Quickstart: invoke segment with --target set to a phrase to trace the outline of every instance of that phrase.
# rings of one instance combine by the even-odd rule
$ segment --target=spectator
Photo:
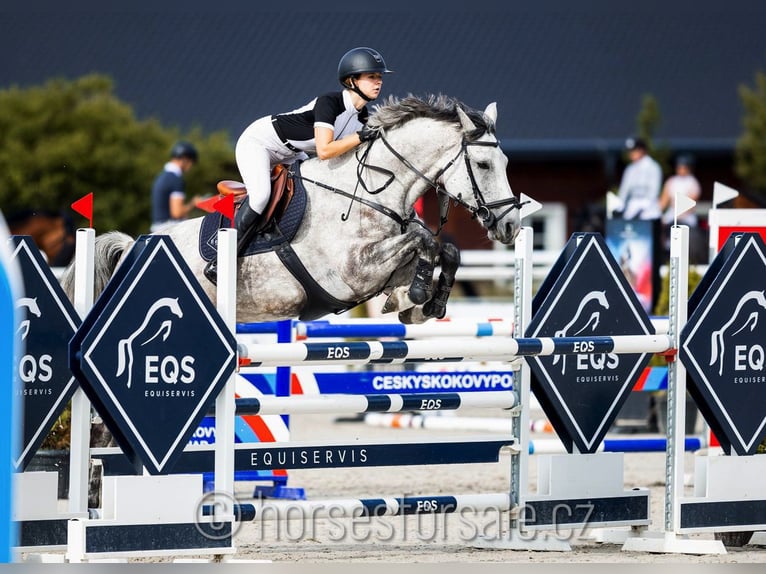
[[[171,150],[171,159],[165,165],[162,171],[155,179],[152,188],[152,218],[151,231],[155,232],[160,228],[168,223],[182,221],[195,207],[197,197],[190,202],[186,203],[185,185],[183,176],[198,160],[198,153],[196,149],[190,142],[178,141]]]
[[[663,187],[659,204],[662,214],[662,221],[666,226],[673,225],[675,218],[675,210],[676,194],[682,194],[697,202],[701,194],[701,186],[693,173],[694,159],[691,155],[682,154],[677,157],[675,167],[675,174],[668,178]],[[677,224],[689,226],[689,250],[690,262],[697,264],[707,262],[707,251],[704,233],[698,226],[698,219],[694,210],[690,210],[678,215]],[[669,248],[669,233],[665,229],[664,238],[664,246],[667,252]]]
[[[675,166],[675,174],[668,178],[663,187],[659,204],[663,223],[670,225],[675,221],[675,202],[677,193],[685,195],[696,202],[700,198],[701,190],[699,182],[693,174],[693,158],[688,155],[678,155]],[[696,213],[692,209],[678,216],[677,223],[694,227],[698,224]]]
[[[662,184],[662,172],[660,166],[648,153],[646,142],[639,138],[629,138],[625,143],[631,162],[624,171],[620,185],[618,195],[622,202],[622,218],[629,219],[658,220],[661,215],[659,204],[660,189]]]

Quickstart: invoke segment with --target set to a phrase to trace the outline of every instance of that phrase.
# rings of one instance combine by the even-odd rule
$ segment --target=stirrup
[[[207,263],[203,271],[204,276],[215,285],[217,286],[217,262],[215,258]]]

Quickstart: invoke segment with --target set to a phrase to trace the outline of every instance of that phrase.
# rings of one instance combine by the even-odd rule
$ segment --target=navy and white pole
[[[340,363],[348,365],[377,363],[398,364],[410,361],[453,362],[499,360],[511,361],[523,356],[545,356],[563,354],[589,354],[612,353],[620,354],[661,353],[672,348],[669,335],[620,335],[620,336],[541,338],[523,338],[495,337],[483,339],[452,339],[447,341],[429,340],[313,343],[238,344],[239,359],[248,359],[251,365],[263,367],[313,365]]]
[[[269,500],[256,503],[235,505],[235,514],[238,521],[248,521],[263,522],[279,520],[303,520],[323,518],[401,516],[418,514],[457,513],[463,515],[468,512],[482,513],[507,511],[511,509],[511,502],[508,493],[471,494],[400,497],[385,497],[361,499],[330,499],[318,501],[287,501]],[[203,508],[203,514],[212,515],[215,509]]]
[[[491,408],[510,409],[517,405],[515,392],[511,391],[491,391],[489,392],[394,394],[346,395],[342,394],[296,395],[283,397],[268,395],[257,397],[236,399],[236,415],[323,414],[391,413],[406,411],[434,411],[459,410],[467,408]]]

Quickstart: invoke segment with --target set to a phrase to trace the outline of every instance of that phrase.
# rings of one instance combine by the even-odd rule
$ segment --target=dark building
[[[89,6],[83,2],[52,4],[46,9],[12,0],[1,8],[0,87],[37,85],[52,77],[73,78],[96,71],[113,76],[118,96],[133,106],[139,117],[157,117],[166,125],[228,130],[233,140],[254,118],[295,108],[318,93],[339,88],[335,76],[338,58],[352,46],[369,45],[379,50],[395,73],[385,78],[384,95],[447,93],[480,110],[495,100],[499,110],[498,133],[510,161],[508,177],[515,192],[530,195],[542,203],[563,202],[568,208],[568,232],[589,225],[609,189],[617,186],[623,167],[622,142],[636,130],[636,120],[644,95],[653,95],[662,115],[653,141],[671,157],[680,152],[695,153],[705,201],[709,201],[714,180],[740,189],[741,185],[733,173],[733,148],[742,131],[739,85],[753,85],[756,72],[766,70],[766,3],[759,0],[644,1],[640,2],[541,0],[533,2],[472,2],[470,8],[446,9],[437,2],[359,7],[355,5],[277,6],[223,0],[215,3],[164,2],[154,6]],[[456,208],[450,228],[458,236],[461,247],[487,247],[481,233],[468,232]]]

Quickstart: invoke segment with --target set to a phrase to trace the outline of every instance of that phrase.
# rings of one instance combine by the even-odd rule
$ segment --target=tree
[[[216,132],[207,136],[198,127],[184,134],[177,128],[164,128],[157,119],[137,120],[131,107],[114,96],[111,78],[101,75],[89,75],[74,80],[52,79],[44,85],[24,89],[13,87],[0,91],[0,205],[6,214],[26,209],[57,211],[67,210],[73,201],[94,192],[94,225],[98,233],[115,229],[134,235],[147,232],[150,224],[150,191],[152,182],[165,160],[174,141],[182,138],[193,142],[200,152],[200,162],[187,176],[187,191],[189,195],[214,193],[216,180],[237,177],[230,140],[225,132]],[[88,223],[75,220],[78,226]]]
[[[669,166],[670,150],[665,146],[655,144],[654,139],[655,132],[661,121],[661,115],[659,103],[655,97],[651,94],[644,94],[642,98],[642,105],[636,119],[637,132],[637,136],[643,139],[647,142],[649,154],[661,165],[663,173],[667,174],[670,171]]]
[[[744,132],[738,140],[735,149],[735,172],[756,195],[766,198],[766,74],[758,72],[755,77],[755,85],[751,88],[745,85],[739,86],[739,94],[744,108],[743,123]]]

